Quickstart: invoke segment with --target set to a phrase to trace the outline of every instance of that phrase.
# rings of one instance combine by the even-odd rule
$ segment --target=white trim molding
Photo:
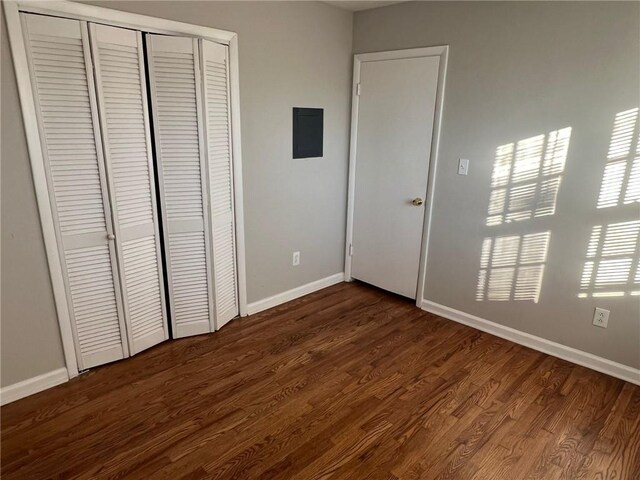
[[[351,281],[351,245],[353,241],[353,221],[355,198],[355,179],[357,156],[358,113],[359,105],[359,89],[361,64],[365,62],[424,57],[440,57],[431,147],[429,161],[426,197],[416,294],[416,305],[420,307],[425,283],[427,256],[431,222],[439,148],[449,49],[448,45],[436,46],[358,54],[354,55],[351,128],[348,181],[348,198],[345,255],[345,281]]]
[[[343,282],[345,278],[344,272],[341,272],[330,276],[272,296],[249,304],[247,306],[247,315],[255,314],[309,294],[336,284]]]
[[[232,32],[107,8],[92,6],[70,1],[4,0],[3,3],[18,89],[40,219],[60,330],[68,378],[78,376],[78,361],[72,330],[71,318],[55,226],[46,177],[33,93],[27,60],[25,45],[19,13],[24,12],[56,16],[138,30],[150,33],[199,37],[229,46],[233,166],[234,178],[234,202],[235,206],[239,309],[241,314],[246,314],[246,287],[241,148],[238,49],[238,35]]]
[[[570,347],[493,322],[425,299],[421,300],[421,309],[456,322],[550,355],[593,370],[618,378],[640,386],[640,370]]]
[[[104,23],[114,26],[153,33],[171,35],[184,35],[203,38],[222,44],[229,45],[232,39],[237,36],[236,33],[208,27],[132,13],[120,10],[89,5],[67,0],[4,0],[5,10],[9,8],[25,12],[69,18],[89,22]]]
[[[4,405],[42,391],[66,382],[70,379],[66,368],[60,368],[50,372],[4,387],[0,389],[0,405]]]
[[[58,252],[58,242],[55,231],[55,226],[49,198],[49,190],[46,177],[33,93],[27,61],[27,56],[19,13],[19,6],[17,2],[4,1],[7,29],[13,60],[22,112],[22,117],[25,131],[40,219],[57,314],[68,376],[72,378],[78,375],[78,365],[72,331],[72,327],[64,280],[62,265]]]

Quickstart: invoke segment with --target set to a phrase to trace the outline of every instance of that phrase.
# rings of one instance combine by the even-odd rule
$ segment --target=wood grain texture
[[[2,479],[78,478],[177,479],[382,479],[549,480],[572,479],[640,479],[640,388],[630,384],[418,310],[412,302],[361,284],[340,284],[261,313],[235,321],[217,333],[168,342],[125,361],[98,368],[63,385],[2,407]]]

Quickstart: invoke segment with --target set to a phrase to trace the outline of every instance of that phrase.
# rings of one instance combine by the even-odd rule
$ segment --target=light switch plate
[[[468,175],[469,164],[469,160],[467,159],[461,159],[463,158],[459,159],[458,170],[458,175]]]

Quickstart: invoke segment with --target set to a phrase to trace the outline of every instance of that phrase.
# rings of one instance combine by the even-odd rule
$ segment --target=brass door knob
[[[424,202],[422,198],[418,197],[416,197],[411,201],[412,205],[417,206],[421,206]]]

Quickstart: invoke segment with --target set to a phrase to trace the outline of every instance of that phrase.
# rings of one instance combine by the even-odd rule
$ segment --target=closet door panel
[[[117,250],[122,278],[123,304],[131,354],[135,354],[168,338],[159,230],[147,103],[142,40],[141,32],[102,25],[89,24],[90,36],[95,69],[96,84],[108,181],[114,205],[113,213]]]
[[[233,194],[233,181],[229,95],[228,47],[201,39],[201,63],[203,77],[206,133],[205,137],[209,178],[215,297],[216,317],[216,327],[219,328],[238,315],[235,228]]]
[[[198,48],[197,39],[153,35],[147,35],[152,105],[162,204],[165,246],[168,259],[167,272],[172,323],[175,337],[181,337],[213,331],[213,292],[212,288],[206,169],[203,144],[201,94]]]
[[[21,14],[46,170],[67,292],[73,325],[79,368],[83,369],[120,359],[128,355],[123,319],[113,235],[97,117],[86,22],[35,15]]]

